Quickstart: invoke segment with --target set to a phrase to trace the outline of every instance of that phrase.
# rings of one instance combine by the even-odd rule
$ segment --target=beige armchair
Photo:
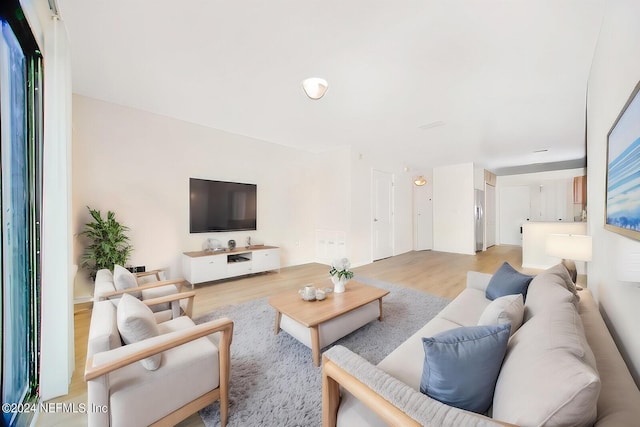
[[[230,369],[230,347],[233,331],[233,321],[224,318],[197,325],[188,316],[181,316],[162,323],[156,323],[153,315],[146,305],[158,303],[153,300],[140,301],[125,295],[117,306],[108,301],[98,301],[94,303],[89,335],[85,375],[88,397],[88,423],[89,427],[122,426],[173,425],[219,399],[220,405],[221,426],[225,427],[228,417],[228,393]],[[131,342],[131,331],[138,334],[144,321],[151,326],[157,335]],[[178,295],[162,297],[163,302],[189,294],[192,301],[195,293],[188,292]],[[157,364],[150,368],[142,363],[156,357]],[[143,305],[143,310],[139,309],[138,304]]]
[[[94,284],[94,302],[105,300],[110,300],[116,305],[123,294],[128,293],[142,300],[153,300],[182,292],[185,283],[184,279],[160,280],[161,270],[155,270],[134,274],[127,271],[122,267],[115,265],[113,274],[109,269],[102,269],[97,272]],[[186,306],[178,300],[174,299],[172,303],[164,302],[157,302],[150,307],[159,323],[179,316],[182,313],[186,313],[189,309],[189,317],[191,308]]]

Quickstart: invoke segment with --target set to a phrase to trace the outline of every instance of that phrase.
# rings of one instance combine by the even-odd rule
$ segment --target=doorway
[[[496,187],[486,183],[485,188],[485,249],[494,246],[496,242]]]
[[[373,170],[372,175],[372,229],[373,261],[393,256],[393,243],[394,239],[393,218],[393,174],[377,170]]]
[[[431,182],[429,182],[425,185],[421,186],[413,186],[414,216],[414,250],[418,251],[423,250],[433,250],[433,194]]]

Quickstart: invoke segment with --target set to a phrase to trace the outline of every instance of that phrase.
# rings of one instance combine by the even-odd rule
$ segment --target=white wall
[[[253,240],[282,247],[282,266],[296,265],[318,260],[318,232],[345,233],[346,254],[355,266],[371,262],[371,170],[375,168],[393,173],[395,181],[394,193],[395,255],[412,249],[411,180],[401,161],[366,153],[356,153],[345,147],[320,153],[310,153],[169,118],[81,96],[74,95],[73,231],[78,234],[89,218],[86,207],[115,211],[118,220],[129,227],[134,251],[129,263],[154,268],[169,268],[171,276],[180,275],[180,253],[200,249],[206,237],[215,237],[224,243],[232,238],[241,243],[249,234]],[[189,177],[256,183],[258,187],[258,231],[249,232],[188,234],[188,181]],[[80,257],[84,244],[78,236],[74,241],[75,257]],[[92,291],[86,280],[80,280],[77,287],[86,287],[76,291],[77,295]]]
[[[496,182],[496,212],[520,212],[525,215],[522,219],[524,222],[529,217],[532,221],[531,214],[531,198],[529,201],[530,205],[523,211],[522,206],[512,206],[513,203],[522,203],[521,198],[501,198],[502,190],[511,187],[514,191],[518,191],[516,187],[528,186],[532,192],[539,186],[554,182],[565,180],[568,186],[573,185],[569,182],[576,176],[582,176],[586,174],[586,168],[576,168],[572,169],[532,173],[512,175],[498,176]],[[506,218],[507,224],[504,223],[505,219],[501,219],[502,215],[498,215],[497,220],[496,229],[498,233],[495,240],[500,244],[519,244],[514,241],[513,233],[508,233],[513,230],[512,218]],[[579,205],[574,206],[572,202],[573,198],[571,188],[567,188],[566,199],[567,220],[571,220],[572,217],[580,214],[580,209]],[[506,194],[512,194],[508,189]]]
[[[86,206],[101,210],[105,215],[108,210],[114,211],[118,220],[130,228],[130,238],[134,248],[130,263],[151,268],[170,268],[170,276],[180,275],[180,254],[185,251],[200,250],[204,241],[211,236],[225,244],[230,238],[243,243],[248,235],[254,241],[282,247],[282,265],[287,266],[311,261],[314,257],[313,224],[318,215],[313,209],[314,165],[311,154],[145,112],[75,95],[73,114],[74,132],[73,151],[74,157],[73,206],[74,232],[79,233],[89,218]],[[190,177],[258,184],[258,208],[257,231],[189,234],[188,194]],[[341,227],[346,221],[338,208],[324,213],[328,224]],[[81,236],[75,239],[75,256],[79,257],[84,246]],[[333,199],[343,204],[345,196],[338,193]]]
[[[329,264],[333,259],[346,256],[352,257],[358,246],[357,241],[350,236],[350,230],[351,224],[349,220],[351,208],[351,171],[350,150],[346,147],[315,154],[313,162],[313,171],[312,178],[306,185],[307,195],[312,196],[313,212],[314,235],[316,248],[314,256],[316,261]],[[303,193],[300,198],[308,199]]]
[[[433,244],[434,250],[465,254],[475,254],[475,234],[473,208],[474,204],[474,163],[461,164],[434,168],[433,173],[433,232],[434,240]]]
[[[588,87],[588,143],[587,147],[588,173],[587,191],[588,195],[588,222],[593,241],[593,261],[588,264],[588,287],[595,292],[601,309],[636,380],[640,385],[640,334],[637,329],[640,322],[640,284],[627,282],[617,279],[621,271],[617,261],[631,253],[640,253],[640,242],[604,230],[605,185],[606,167],[606,136],[631,93],[640,78],[640,27],[637,22],[640,15],[640,3],[636,0],[612,0],[606,3],[606,11],[593,62]]]

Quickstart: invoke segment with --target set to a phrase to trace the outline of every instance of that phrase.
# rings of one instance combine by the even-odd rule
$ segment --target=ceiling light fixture
[[[416,186],[424,186],[427,182],[428,181],[424,178],[425,177],[421,175],[417,177],[416,177],[413,182]]]
[[[321,78],[314,77],[303,80],[302,85],[303,89],[305,93],[310,99],[317,100],[323,97],[326,92],[328,88],[328,84],[326,80]]]

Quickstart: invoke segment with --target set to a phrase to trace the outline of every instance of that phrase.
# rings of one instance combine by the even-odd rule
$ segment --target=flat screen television
[[[257,186],[252,184],[218,181],[190,178],[190,233],[218,232],[229,231],[256,230],[257,196]]]

